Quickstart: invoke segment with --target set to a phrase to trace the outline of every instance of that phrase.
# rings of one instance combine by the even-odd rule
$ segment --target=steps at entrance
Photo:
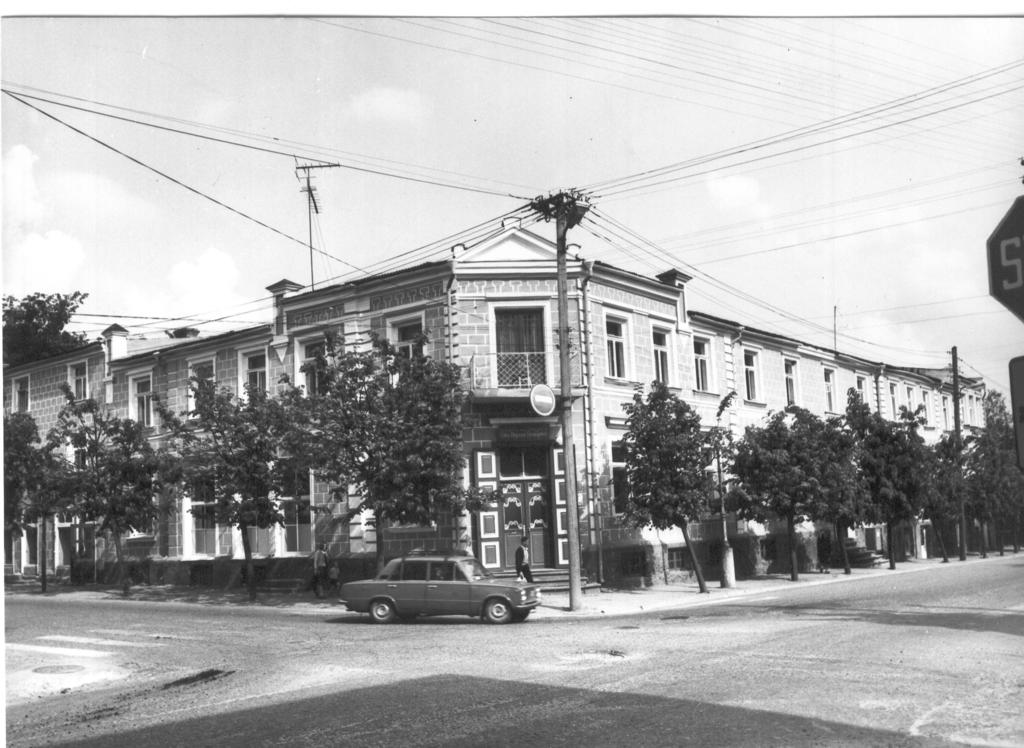
[[[570,578],[568,569],[552,569],[543,568],[531,570],[534,579],[534,583],[540,585],[542,592],[564,592],[570,590]],[[491,573],[496,577],[503,579],[515,579],[518,575],[513,571],[499,571]],[[595,582],[589,582],[585,577],[581,580],[583,589],[599,589],[600,585]]]
[[[862,568],[871,568],[881,566],[887,564],[888,560],[885,555],[876,551],[870,550],[862,546],[857,546],[855,541],[848,540],[846,550],[847,555],[851,567]]]

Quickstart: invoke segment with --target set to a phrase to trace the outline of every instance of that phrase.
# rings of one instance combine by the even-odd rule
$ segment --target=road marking
[[[57,635],[38,636],[37,639],[47,641],[65,642],[77,644],[89,644],[101,646],[129,647],[142,648],[161,647],[165,644],[150,642],[131,642],[118,640],[71,636]]]
[[[8,650],[34,653],[41,654],[53,654],[72,657],[77,657],[100,658],[110,656],[114,653],[88,649],[81,649],[66,647],[50,647],[39,645],[8,643],[5,645]]]

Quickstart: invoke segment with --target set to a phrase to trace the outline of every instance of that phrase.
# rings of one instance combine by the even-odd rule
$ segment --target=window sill
[[[761,401],[748,399],[744,398],[743,403],[748,406],[759,408],[766,408],[768,403]]]

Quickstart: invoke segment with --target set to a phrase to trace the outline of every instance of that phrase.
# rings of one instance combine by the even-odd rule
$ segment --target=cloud
[[[4,293],[20,297],[34,292],[65,293],[77,290],[89,290],[78,287],[81,281],[81,270],[85,262],[85,251],[77,239],[56,229],[40,233],[34,232],[22,235],[3,252]]]
[[[426,103],[419,92],[408,90],[383,87],[369,90],[352,98],[349,103],[349,109],[354,116],[363,120],[375,120],[415,122],[421,120],[426,114]]]
[[[10,148],[4,158],[3,171],[3,184],[4,194],[3,203],[5,231],[14,234],[24,232],[42,220],[46,212],[44,204],[40,198],[34,175],[34,165],[38,158],[28,147],[18,144]]]

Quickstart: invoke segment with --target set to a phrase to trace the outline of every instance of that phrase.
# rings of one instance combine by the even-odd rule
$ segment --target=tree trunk
[[[115,547],[116,561],[118,571],[117,580],[122,589],[122,593],[125,597],[129,596],[130,592],[131,581],[129,576],[126,572],[122,548],[122,540],[119,532],[111,531]]]
[[[682,533],[698,583],[700,593],[708,593],[708,589],[703,575],[701,567],[692,544],[689,538],[688,531],[686,523],[682,523],[681,528]]]
[[[791,572],[791,581],[799,581],[798,566],[798,557],[796,543],[795,523],[793,513],[787,514],[787,527]]]
[[[39,531],[38,527],[41,526],[42,531],[40,534],[39,544],[37,550],[37,567],[38,565],[42,593],[47,593],[47,544],[46,540],[47,534],[47,526],[46,517],[44,514],[40,519],[39,526],[37,526],[37,532]]]
[[[886,522],[886,540],[888,549],[889,567],[890,570],[896,570],[895,550],[893,542],[893,538],[894,534],[891,520]]]
[[[983,559],[987,558],[987,548],[988,546],[986,529],[987,527],[987,521],[981,520],[978,524],[979,548],[979,556]]]
[[[943,563],[948,563],[949,559],[943,537],[942,528],[942,522],[932,523],[936,530],[936,533],[940,548],[943,560]]]
[[[248,525],[239,525],[241,535],[246,572],[246,584],[250,602],[256,600],[257,595],[256,590],[255,571],[250,540],[248,533]]]
[[[844,529],[844,523],[840,520],[836,520],[834,525],[837,541],[840,545],[844,571],[844,575],[851,575],[852,571],[849,559]]]

